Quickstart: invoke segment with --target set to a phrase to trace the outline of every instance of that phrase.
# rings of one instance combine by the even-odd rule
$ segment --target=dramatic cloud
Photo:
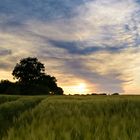
[[[95,92],[132,92],[139,92],[140,74],[139,75],[140,67],[140,27],[139,23],[140,7],[139,1],[133,0],[77,0],[73,1],[69,0],[57,0],[59,1],[51,0],[26,0],[22,1],[16,0],[14,2],[11,0],[7,0],[0,3],[0,71],[2,75],[0,78],[10,78],[10,72],[18,60],[24,57],[31,56],[38,57],[42,62],[46,64],[46,72],[57,77],[60,86],[64,87],[66,93],[72,93],[74,86],[84,82],[87,89],[86,93]]]
[[[12,53],[11,50],[7,50],[7,49],[0,48],[0,56],[10,55]]]

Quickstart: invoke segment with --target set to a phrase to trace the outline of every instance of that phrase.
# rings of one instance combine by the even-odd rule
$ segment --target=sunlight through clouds
[[[84,85],[81,89],[85,88],[88,93],[97,92],[120,92],[122,93],[139,92],[140,74],[139,76],[140,64],[140,17],[139,19],[140,11],[140,3],[135,0],[80,0],[72,1],[58,0],[57,5],[49,0],[31,1],[27,3],[22,3],[16,0],[11,6],[10,4],[10,0],[0,3],[4,10],[0,9],[0,71],[2,74],[1,79],[6,78],[11,78],[11,71],[15,64],[23,57],[32,56],[38,57],[46,66],[46,72],[55,76],[58,80],[58,84],[64,87],[66,94],[70,90],[72,94],[76,92],[73,88],[83,83]],[[132,90],[133,88],[138,90]],[[5,75],[3,72],[5,70]]]

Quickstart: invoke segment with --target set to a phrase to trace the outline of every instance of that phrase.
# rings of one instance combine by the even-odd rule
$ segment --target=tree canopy
[[[14,77],[15,78],[19,80],[19,82],[28,83],[28,82],[32,82],[32,81],[40,79],[41,76],[45,74],[44,71],[45,73],[45,68],[44,64],[40,63],[42,62],[39,62],[37,58],[33,58],[29,57],[27,58],[21,59],[19,63],[17,63],[12,73],[12,74]]]

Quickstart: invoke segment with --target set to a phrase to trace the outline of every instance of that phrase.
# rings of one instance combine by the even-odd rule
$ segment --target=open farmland
[[[0,139],[5,140],[140,140],[140,96],[38,96],[34,97],[30,96],[0,96]]]

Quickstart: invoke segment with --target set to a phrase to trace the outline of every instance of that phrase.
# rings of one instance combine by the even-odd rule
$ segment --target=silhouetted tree
[[[57,87],[54,91],[54,94],[57,95],[63,95],[64,92],[62,88],[61,87]]]
[[[39,84],[43,85],[47,85],[50,89],[50,90],[54,90],[57,86],[57,85],[56,81],[57,82],[56,78],[49,75],[42,75],[39,80],[38,79]]]
[[[1,94],[5,94],[8,93],[9,89],[12,87],[13,83],[8,80],[1,80],[0,85],[0,92]]]
[[[40,79],[40,80],[37,81],[40,86],[41,84],[43,88],[44,85],[46,88],[46,84],[47,85],[49,89],[49,92],[52,96],[53,94],[58,95],[63,95],[63,89],[57,86],[57,82],[56,84],[57,81],[55,77],[48,75],[42,75]]]
[[[32,95],[47,94],[47,95],[52,94],[63,95],[63,89],[57,86],[57,81],[55,77],[48,75],[45,74],[45,68],[43,63],[39,62],[37,58],[33,58],[29,57],[28,58],[20,59],[22,60],[18,63],[16,65],[12,73],[12,74],[14,77],[14,78],[18,79],[18,82],[16,82],[17,86],[20,90],[20,94],[26,95],[28,94]]]
[[[19,80],[19,82],[23,83],[27,83],[26,84],[36,80],[40,79],[41,76],[44,75],[45,68],[43,63],[42,65],[41,61],[40,63],[37,58],[33,58],[29,57],[27,58],[21,59],[20,63],[17,63],[12,73],[12,74],[14,77],[15,78]]]

